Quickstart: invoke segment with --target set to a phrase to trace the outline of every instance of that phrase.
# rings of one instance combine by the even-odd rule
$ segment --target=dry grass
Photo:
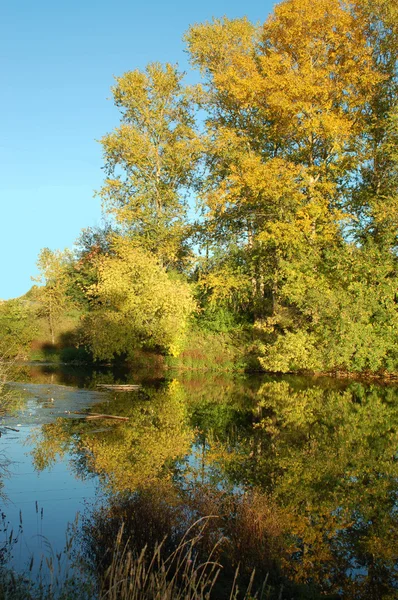
[[[152,554],[149,554],[146,546],[137,556],[132,552],[128,542],[123,544],[123,526],[121,527],[116,540],[117,551],[114,551],[112,561],[102,578],[99,596],[99,600],[209,600],[213,598],[221,598],[217,589],[217,581],[223,567],[216,559],[222,540],[212,548],[206,560],[201,560],[201,553],[198,549],[211,517],[198,520],[185,533],[176,549],[165,558],[163,548],[166,540],[156,544]],[[270,597],[266,579],[259,591],[253,594],[254,570],[245,590],[241,591],[238,584],[239,568],[237,568],[230,585],[224,588],[223,597],[233,600],[244,600],[265,599]]]
[[[267,497],[253,494],[245,495],[227,494],[212,486],[195,484],[191,489],[176,490],[172,485],[164,484],[156,488],[145,489],[128,497],[120,498],[109,506],[96,511],[84,524],[82,541],[84,557],[91,572],[100,575],[101,590],[107,593],[124,585],[139,589],[149,585],[147,598],[222,599],[255,597],[254,588],[259,597],[278,597],[274,592],[279,589],[281,580],[280,563],[284,555],[283,528],[278,513]],[[124,587],[123,594],[109,598],[139,598]],[[164,595],[152,595],[157,585]],[[246,589],[242,595],[238,589]],[[263,586],[265,579],[269,584]]]
[[[219,587],[219,577],[224,569],[217,559],[220,547],[225,540],[220,539],[209,552],[206,558],[202,558],[202,542],[209,524],[215,517],[199,518],[184,534],[173,552],[166,552],[167,540],[154,544],[152,551],[146,545],[139,553],[132,549],[131,539],[125,540],[125,528],[122,524],[112,544],[112,553],[108,557],[108,565],[105,571],[88,572],[79,557],[73,563],[71,551],[77,528],[77,521],[72,529],[63,552],[55,554],[49,543],[44,540],[47,547],[46,556],[32,557],[26,571],[18,575],[8,568],[6,560],[0,561],[0,600],[221,600],[265,600],[269,598],[282,598],[281,594],[270,596],[271,590],[267,585],[267,577],[257,592],[253,591],[255,572],[242,590],[239,583],[239,566],[226,586]],[[7,550],[11,551],[18,542],[18,534],[7,532]]]

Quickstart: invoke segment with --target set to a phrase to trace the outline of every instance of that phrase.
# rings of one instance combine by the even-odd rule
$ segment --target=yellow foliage
[[[188,317],[196,309],[189,285],[181,281],[171,280],[165,270],[159,264],[156,258],[139,247],[133,245],[127,239],[115,239],[112,254],[100,258],[98,266],[98,283],[90,290],[94,300],[94,309],[86,318],[85,327],[89,344],[96,358],[107,359],[123,353],[127,354],[137,346],[141,344],[151,347],[158,347],[173,355],[178,355],[182,348]]]
[[[186,190],[190,183],[201,145],[199,138],[195,132],[192,106],[189,100],[189,92],[182,85],[183,75],[171,64],[152,63],[148,65],[145,71],[131,71],[116,79],[116,84],[112,90],[115,102],[121,113],[121,124],[114,131],[104,136],[101,141],[104,153],[106,178],[100,193],[105,209],[114,215],[117,221],[139,239],[140,244],[147,250],[154,252],[165,265],[178,263],[182,250],[181,246],[186,235],[185,217],[187,208],[185,200]]]
[[[193,64],[199,67],[207,79],[206,103],[210,113],[207,123],[208,136],[206,149],[211,161],[212,170],[201,194],[210,233],[226,241],[232,232],[246,246],[248,262],[262,260],[262,274],[256,265],[257,276],[273,270],[272,278],[277,279],[275,258],[268,264],[268,249],[276,247],[287,253],[303,252],[309,244],[329,244],[341,236],[341,222],[348,216],[341,209],[340,184],[361,158],[351,150],[363,128],[365,109],[382,77],[375,68],[364,15],[353,5],[345,5],[336,0],[286,0],[278,5],[262,27],[254,27],[245,19],[230,20],[224,19],[191,27],[186,37]]]

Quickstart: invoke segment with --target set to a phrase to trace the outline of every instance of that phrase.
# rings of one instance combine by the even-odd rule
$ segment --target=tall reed
[[[156,545],[151,556],[145,546],[137,556],[132,552],[128,543],[123,543],[123,524],[119,532],[111,563],[103,576],[99,596],[100,600],[207,600],[219,598],[214,588],[223,567],[215,558],[218,548],[222,540],[215,544],[205,561],[200,560],[200,553],[196,550],[206,529],[207,523],[211,516],[200,519],[191,526],[184,535],[178,546],[172,553],[165,557],[163,553],[164,540]],[[223,598],[230,600],[264,600],[271,597],[266,578],[260,590],[253,594],[254,570],[245,591],[241,592],[238,584],[239,566],[228,589],[224,590]]]

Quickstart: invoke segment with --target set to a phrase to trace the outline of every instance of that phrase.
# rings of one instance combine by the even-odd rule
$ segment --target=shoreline
[[[230,369],[220,367],[215,369],[210,366],[189,366],[182,364],[169,365],[165,363],[161,367],[165,372],[170,371],[211,372],[216,372],[233,374],[248,375],[283,376],[287,375],[294,376],[305,376],[317,378],[326,377],[336,379],[347,379],[355,381],[387,383],[398,383],[398,373],[393,373],[351,372],[338,370],[328,371],[299,371],[279,372],[265,371],[261,369],[246,369],[242,368]],[[63,366],[81,368],[115,368],[122,367],[134,369],[134,364],[128,361],[114,364],[110,362],[98,363],[99,362],[73,360],[69,361],[56,360],[52,361],[44,360],[17,360],[15,361],[2,361],[4,364],[19,367],[27,366],[44,367],[59,367]],[[166,358],[162,355],[157,355],[161,358]],[[142,370],[141,364],[139,369]],[[152,368],[148,365],[148,369]]]

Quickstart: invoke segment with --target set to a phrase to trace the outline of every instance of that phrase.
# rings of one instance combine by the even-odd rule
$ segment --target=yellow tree
[[[274,313],[279,293],[282,260],[302,259],[310,245],[314,253],[339,239],[344,205],[344,179],[356,166],[353,150],[362,127],[362,111],[380,77],[374,68],[364,18],[336,0],[287,0],[278,6],[262,27],[256,29],[245,20],[230,21],[226,19],[192,27],[186,36],[193,64],[199,67],[208,81],[203,101],[210,111],[208,122],[208,154],[211,171],[202,194],[210,230],[219,239],[227,240],[232,234],[242,249],[252,281],[253,297],[257,295],[268,301],[266,310]]]
[[[186,251],[184,240],[187,234],[186,214],[187,210],[186,196],[190,187],[198,156],[199,144],[194,128],[193,105],[182,83],[183,75],[171,64],[152,63],[148,65],[144,72],[137,70],[129,72],[117,78],[113,91],[115,104],[121,112],[121,122],[119,127],[101,139],[107,177],[99,194],[107,211],[114,215],[118,223],[139,241],[143,248],[156,254],[165,266],[178,266]]]
[[[189,316],[196,309],[189,285],[185,282],[170,278],[164,267],[160,265],[156,257],[124,238],[116,238],[113,243],[111,254],[98,257],[98,283],[92,286],[91,291],[93,298],[92,309],[85,319],[86,338],[95,358],[109,359],[121,354],[127,355],[139,345],[154,348],[159,348],[173,355],[177,355],[181,349]]]

